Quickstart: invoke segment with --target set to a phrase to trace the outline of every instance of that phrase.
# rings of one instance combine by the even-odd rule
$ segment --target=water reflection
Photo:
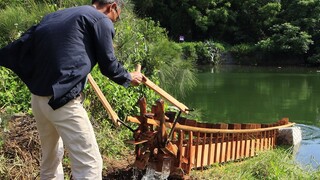
[[[288,117],[293,122],[304,124],[313,124],[320,125],[319,121],[320,117],[319,109],[320,105],[320,74],[316,69],[304,68],[289,68],[267,67],[224,66],[214,69],[207,69],[201,70],[197,75],[199,82],[195,89],[187,94],[182,100],[188,107],[200,110],[202,114],[201,121],[214,122],[237,123],[255,122],[259,123],[268,123],[276,121],[284,117]]]
[[[284,117],[288,117],[290,121],[299,124],[303,133],[302,142],[296,156],[297,161],[306,167],[309,163],[313,168],[319,168],[320,160],[320,120],[320,71],[316,69],[295,67],[291,68],[267,67],[222,66],[218,68],[201,69],[197,75],[199,82],[195,89],[187,94],[185,98],[179,98],[190,108],[194,108],[201,111],[202,116],[199,120],[214,123],[220,122],[229,123],[272,123]]]

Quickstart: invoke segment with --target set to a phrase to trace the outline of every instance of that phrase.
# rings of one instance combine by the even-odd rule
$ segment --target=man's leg
[[[53,124],[49,121],[45,114],[43,113],[44,109],[47,105],[49,97],[41,97],[32,95],[32,101],[31,101],[33,113],[35,117],[40,138],[42,154],[40,168],[40,178],[46,180],[48,179],[63,180],[64,178],[62,163],[63,153],[64,153],[63,144],[61,139]]]
[[[71,164],[73,179],[77,180],[80,179],[86,179],[97,180],[102,179],[102,160],[98,145],[95,136],[93,128],[89,119],[86,111],[83,107],[81,97],[78,97],[55,111],[51,110],[47,112],[49,118],[56,128],[63,141],[64,144],[68,151],[71,162]]]

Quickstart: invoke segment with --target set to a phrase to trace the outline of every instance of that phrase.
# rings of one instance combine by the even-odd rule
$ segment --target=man
[[[115,56],[112,41],[115,33],[113,25],[119,18],[123,2],[119,0],[92,0],[92,6],[83,6],[70,8],[51,13],[44,17],[39,24],[31,28],[18,40],[1,49],[0,50],[0,65],[4,66],[13,70],[29,88],[32,94],[31,105],[36,120],[41,142],[42,154],[40,172],[41,179],[63,179],[63,171],[61,163],[63,156],[63,143],[68,150],[71,164],[73,179],[90,179],[95,180],[102,179],[102,160],[91,123],[86,112],[81,103],[82,99],[81,93],[86,83],[87,76],[95,65],[98,64],[102,74],[117,83],[126,87],[130,85],[137,85],[142,82],[143,75],[139,72],[128,73],[118,61]]]

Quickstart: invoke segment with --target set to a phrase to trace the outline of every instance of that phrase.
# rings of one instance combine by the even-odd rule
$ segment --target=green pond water
[[[319,167],[320,161],[320,73],[320,69],[295,67],[259,67],[237,66],[223,66],[216,68],[199,69],[197,74],[198,82],[197,86],[184,97],[178,99],[190,108],[194,108],[201,113],[201,122],[220,123],[272,123],[284,117],[288,117],[291,122],[295,122],[302,132],[302,142],[296,155],[296,159],[304,166],[309,163],[315,168]]]
[[[202,115],[200,120],[206,122],[243,123],[267,123],[274,122],[284,117],[288,117],[291,122],[320,126],[320,70],[308,68],[261,67],[224,66],[217,68],[200,69],[197,74],[198,82],[197,86],[185,96],[181,101],[189,107],[199,110]]]

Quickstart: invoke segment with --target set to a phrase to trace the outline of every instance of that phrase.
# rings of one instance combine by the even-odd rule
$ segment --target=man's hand
[[[142,82],[145,78],[145,77],[141,72],[135,71],[130,73],[132,79],[131,81],[131,85],[136,86],[137,86],[142,83]]]

